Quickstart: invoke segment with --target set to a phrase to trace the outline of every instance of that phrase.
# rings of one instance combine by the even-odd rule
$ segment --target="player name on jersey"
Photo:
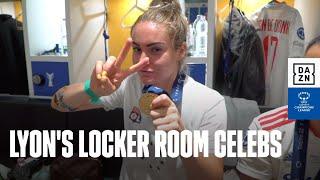
[[[267,31],[280,33],[285,34],[289,34],[290,25],[290,21],[278,19],[261,19],[257,21],[259,25],[260,29],[259,30],[263,31]]]

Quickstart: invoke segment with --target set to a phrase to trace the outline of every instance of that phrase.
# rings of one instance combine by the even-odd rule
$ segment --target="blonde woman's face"
[[[169,36],[165,26],[161,24],[157,24],[152,22],[147,21],[138,23],[134,28],[132,32],[133,46],[133,63],[136,63],[146,57],[150,58],[149,59],[149,65],[146,66],[141,70],[138,73],[141,79],[144,84],[152,84],[163,88],[164,84],[170,82],[173,77],[174,80],[179,68],[179,61],[184,58],[181,50],[176,50],[173,46],[172,40]]]

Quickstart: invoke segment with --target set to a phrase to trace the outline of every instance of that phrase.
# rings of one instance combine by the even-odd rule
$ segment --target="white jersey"
[[[275,107],[286,105],[288,101],[287,88],[288,77],[287,76],[288,66],[287,68],[288,57],[303,57],[304,53],[304,30],[300,13],[295,9],[283,3],[270,3],[252,16],[252,21],[262,42],[264,52],[265,76],[266,90],[265,105]]]
[[[282,153],[281,157],[277,158],[270,157],[260,158],[240,158],[237,165],[237,169],[244,174],[257,179],[282,179],[286,180],[290,179],[291,165],[293,150],[295,120],[288,120],[288,106],[284,106],[267,112],[262,114],[255,118],[249,127],[250,130],[278,130],[282,132],[282,139],[281,143],[282,147]],[[311,131],[309,131],[308,146],[307,156],[306,163],[305,179],[309,180],[314,179],[320,169],[320,139],[315,136]],[[246,149],[246,146],[243,147]]]
[[[119,89],[110,96],[100,97],[106,109],[120,108],[124,108],[124,128],[127,130],[146,130],[150,133],[149,154],[149,158],[123,158],[120,179],[136,179],[140,180],[151,179],[155,180],[160,179],[176,180],[177,179],[186,179],[186,173],[180,158],[154,158],[154,131],[155,129],[151,119],[144,115],[139,108],[139,100],[142,94],[143,85],[139,78],[138,74],[133,74],[123,82]],[[214,154],[214,132],[217,130],[226,130],[227,116],[224,98],[217,92],[195,81],[191,77],[186,76],[183,89],[181,112],[182,119],[187,130],[209,130],[209,153]],[[136,151],[134,147],[133,151]]]

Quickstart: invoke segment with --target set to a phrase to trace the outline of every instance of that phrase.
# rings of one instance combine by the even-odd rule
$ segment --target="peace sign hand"
[[[118,88],[123,80],[130,75],[138,71],[143,68],[143,67],[149,63],[149,58],[145,58],[141,60],[136,64],[133,65],[126,70],[121,70],[121,66],[125,59],[131,47],[132,43],[132,39],[128,38],[120,53],[116,59],[114,56],[110,56],[106,62],[101,61],[97,61],[94,69],[91,76],[91,80],[90,87],[91,89],[96,95],[101,96],[106,96],[111,94],[118,89]]]

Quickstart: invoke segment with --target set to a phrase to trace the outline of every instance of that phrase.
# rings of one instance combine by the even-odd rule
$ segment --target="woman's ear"
[[[179,47],[178,51],[179,61],[183,60],[186,56],[187,54],[187,46],[186,42],[183,42],[181,46]]]

